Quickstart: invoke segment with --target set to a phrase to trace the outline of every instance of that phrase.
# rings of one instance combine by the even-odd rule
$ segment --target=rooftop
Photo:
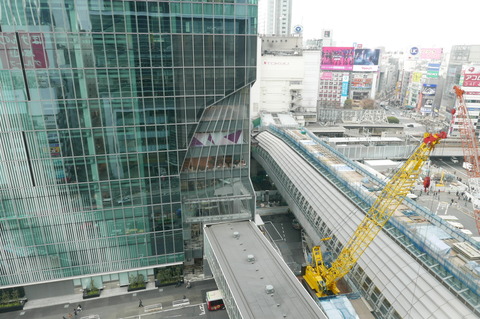
[[[209,225],[205,227],[205,234],[219,263],[222,267],[225,279],[234,297],[238,308],[243,318],[327,318],[322,311],[273,247],[252,221],[240,221]]]

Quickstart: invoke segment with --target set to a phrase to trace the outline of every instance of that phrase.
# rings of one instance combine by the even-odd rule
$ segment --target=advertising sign
[[[422,78],[422,74],[423,76],[422,72],[413,72],[412,77],[412,82],[419,83]]]
[[[371,74],[358,74],[360,75],[354,74],[351,85],[352,88],[372,88],[373,78]]]
[[[422,48],[420,51],[420,58],[423,59],[441,60],[442,58],[443,53],[443,49],[441,48]]]
[[[464,65],[462,68],[462,74],[460,84],[464,87],[480,87],[480,65]]]
[[[346,100],[348,95],[349,81],[349,76],[350,75],[346,74],[342,76],[342,83],[341,98],[340,100],[341,102],[342,107],[343,105]]]
[[[354,52],[354,47],[323,47],[322,51],[321,70],[353,70]]]
[[[333,73],[331,72],[322,72],[321,74],[321,78],[319,79],[324,80],[332,80],[333,78]]]
[[[17,40],[15,33],[11,32],[0,32],[0,69],[21,69],[22,65]]]
[[[430,63],[428,64],[427,73],[427,78],[438,78],[439,75],[440,65],[439,63]]]
[[[425,96],[431,96],[435,95],[436,91],[437,84],[423,84],[422,93]]]
[[[51,156],[56,157],[61,155],[60,150],[60,144],[58,143],[49,143],[50,151]]]
[[[422,107],[420,111],[422,113],[432,113],[432,109],[431,108],[423,107]]]
[[[380,49],[354,49],[354,62],[353,71],[377,71],[379,62],[380,53]]]
[[[39,33],[19,33],[20,45],[22,51],[22,55],[24,62],[24,66],[26,69],[43,68],[48,68],[48,63],[47,54],[45,48],[43,34]]]

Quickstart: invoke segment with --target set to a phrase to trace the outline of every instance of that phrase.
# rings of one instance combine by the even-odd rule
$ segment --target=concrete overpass
[[[452,249],[458,243],[467,244],[475,250],[479,248],[478,243],[452,227],[425,208],[410,200],[406,199],[399,210],[371,244],[346,279],[366,300],[378,318],[478,318],[480,314],[480,288],[478,275],[466,266],[479,264]],[[375,199],[375,193],[366,190],[361,181],[366,177],[380,188],[386,183],[372,175],[340,152],[327,145],[309,132],[305,134],[295,129],[284,129],[272,127],[255,135],[252,155],[265,169],[304,228],[312,244],[319,244],[321,238],[332,237],[324,247],[335,256],[350,237]]]

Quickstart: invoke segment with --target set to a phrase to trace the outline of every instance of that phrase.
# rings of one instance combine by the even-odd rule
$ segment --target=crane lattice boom
[[[335,261],[327,268],[321,259],[322,258],[319,247],[314,247],[313,253],[315,262],[312,266],[308,266],[304,277],[312,289],[316,290],[318,296],[324,296],[332,293],[337,295],[339,292],[337,285],[338,280],[347,274],[355,264],[407,195],[415,185],[417,181],[423,165],[429,158],[431,152],[441,139],[446,138],[446,133],[442,132],[438,134],[432,134],[426,133],[421,144],[407,160],[386,185],[377,198],[356,230]]]

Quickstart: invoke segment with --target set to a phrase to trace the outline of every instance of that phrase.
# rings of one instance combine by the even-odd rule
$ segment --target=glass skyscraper
[[[0,286],[8,287],[62,280],[67,283],[61,290],[68,292],[69,286],[84,286],[93,279],[98,287],[108,282],[128,283],[128,276],[139,274],[150,276],[154,268],[202,258],[201,229],[204,222],[251,218],[254,206],[254,193],[249,177],[250,140],[249,133],[249,89],[255,78],[257,18],[257,0],[199,1],[40,0],[5,0],[0,3],[0,218]]]

